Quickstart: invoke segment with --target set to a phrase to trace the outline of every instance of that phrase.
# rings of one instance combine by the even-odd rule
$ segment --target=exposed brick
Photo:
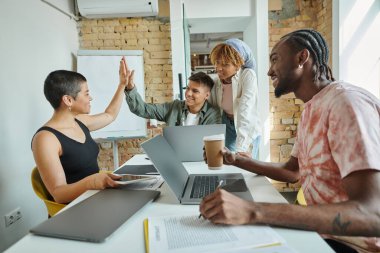
[[[287,140],[285,139],[279,139],[275,140],[271,139],[270,142],[271,147],[274,145],[278,146],[283,145],[287,143]]]
[[[77,24],[80,24],[82,26],[89,26],[94,27],[92,26],[97,26],[97,21],[99,20],[91,19],[83,19],[85,20],[80,20],[82,21]]]
[[[282,119],[281,123],[282,121],[282,124],[286,125],[290,125],[293,124],[294,120],[291,118],[284,118],[286,119]]]
[[[130,39],[126,40],[127,45],[130,46],[135,46],[139,44],[137,42],[139,41],[136,39]]]
[[[159,32],[160,30],[160,26],[157,24],[153,25],[149,25],[148,27],[148,31],[151,32]]]
[[[99,33],[98,35],[99,39],[110,40],[117,39],[121,39],[121,35],[118,33]]]
[[[82,41],[80,44],[82,48],[85,48],[93,46],[92,45],[92,41]]]
[[[94,26],[92,28],[92,33],[103,33],[104,31],[104,27],[100,27]]]
[[[296,112],[300,110],[299,107],[300,106],[294,105],[276,105],[278,106],[274,105],[276,106],[271,106],[271,112]]]
[[[151,58],[154,59],[171,59],[171,52],[169,51],[164,51],[160,52],[152,52],[151,54]]]
[[[171,29],[169,24],[164,24],[166,25],[160,25],[159,28],[160,26],[160,31],[165,32],[169,32]]]
[[[282,145],[280,148],[281,157],[288,158],[290,158],[291,150],[292,152],[293,145],[288,144],[286,145]]]
[[[272,131],[270,134],[271,139],[286,139],[291,138],[291,132],[289,131]]]
[[[149,71],[145,71],[145,77],[163,77],[165,76],[163,71],[161,70],[150,70],[152,71],[147,72]]]
[[[135,30],[137,30],[139,32],[148,32],[149,31],[149,27],[145,25],[138,25]]]
[[[115,26],[114,28],[114,32],[116,32],[121,33],[125,31],[125,26],[120,26],[122,25],[118,26]]]
[[[92,32],[92,30],[91,26],[82,26],[80,30],[82,34],[87,34]]]
[[[104,45],[104,41],[102,40],[95,40],[97,41],[93,41],[92,44],[94,46],[99,47],[103,47]]]
[[[106,26],[105,28],[104,26],[104,33],[114,33],[114,27],[110,26]]]
[[[153,70],[164,70],[163,65],[148,65],[152,67],[150,68]],[[171,68],[170,69],[171,71]]]
[[[148,43],[148,39],[138,39],[138,44],[141,45],[147,45]]]
[[[282,131],[286,130],[286,126],[285,125],[277,124],[273,124],[271,127],[271,131]]]
[[[98,26],[113,26],[113,27],[121,25],[120,24],[120,23],[118,19],[101,19],[99,20],[98,21]]]
[[[165,45],[161,45],[161,44],[159,45],[149,45],[145,46],[145,49],[149,52],[156,52],[165,51]]]
[[[167,64],[171,62],[169,59],[147,59],[146,58],[145,63],[150,64]]]
[[[157,45],[161,44],[161,43],[160,39],[156,38],[152,38],[150,39],[149,40],[149,44],[152,45]]]
[[[115,46],[115,44],[114,40],[104,40],[104,46],[106,47],[110,47]]]
[[[88,40],[86,41],[91,40],[97,40],[98,38],[98,34],[83,34],[81,37],[81,38],[83,41]]]

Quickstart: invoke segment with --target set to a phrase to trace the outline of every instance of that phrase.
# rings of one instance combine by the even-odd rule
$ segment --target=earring
[[[68,107],[68,108],[71,113],[71,106]]]
[[[301,64],[299,64],[298,68],[302,69],[303,67],[303,65]]]

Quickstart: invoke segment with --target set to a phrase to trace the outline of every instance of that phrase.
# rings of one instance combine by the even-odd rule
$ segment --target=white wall
[[[183,21],[182,4],[183,4],[182,0],[170,0],[170,12],[171,34],[172,60],[173,85],[173,94],[174,98],[178,98],[179,94],[179,83],[178,74],[181,73],[183,78],[182,77],[183,83],[183,87],[185,87],[187,80],[184,79],[185,73],[185,57],[184,40]]]
[[[368,90],[376,96],[380,98],[380,35],[379,31],[380,23],[380,0],[334,0],[333,5],[333,58],[334,74],[337,79],[352,83]]]
[[[228,0],[182,0],[185,4],[187,12],[186,13],[189,18],[206,18],[231,17],[251,17],[251,9],[246,7],[251,5],[252,0],[238,0],[234,1]],[[233,8],[230,7],[233,6]]]
[[[186,10],[186,17],[190,25],[190,33],[217,33],[243,31],[247,26],[253,15],[251,7],[254,1],[248,0],[239,0],[235,1],[227,0],[183,0]]]
[[[42,201],[37,198],[32,189],[30,181],[31,171],[35,164],[33,158],[30,145],[33,134],[52,115],[52,109],[44,97],[43,92],[43,82],[49,72],[58,69],[64,69],[73,70],[75,66],[75,55],[78,48],[78,36],[75,22],[66,16],[39,0],[1,0],[0,5],[0,87],[1,91],[0,110],[0,246],[0,253],[27,233],[31,227],[39,223],[47,217],[46,209]],[[6,229],[3,216],[19,206],[24,217]],[[60,0],[59,3],[65,7],[73,7],[70,0]]]
[[[253,51],[257,64],[256,70],[258,81],[259,102],[258,105],[262,127],[261,142],[259,152],[259,160],[270,162],[270,134],[269,101],[269,79],[267,75],[269,67],[269,58],[268,11],[268,2],[257,0],[252,2],[251,10],[252,14],[251,20],[243,33],[243,38]]]

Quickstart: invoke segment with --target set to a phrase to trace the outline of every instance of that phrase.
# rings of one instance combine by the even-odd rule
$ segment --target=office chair
[[[300,188],[297,194],[296,200],[295,203],[299,205],[303,205],[305,206],[307,205],[304,195],[302,188]]]
[[[47,208],[49,218],[53,216],[64,207],[67,206],[64,204],[56,203],[46,188],[41,178],[38,170],[36,166],[32,171],[31,176],[31,180],[33,189],[37,196],[42,200],[43,200]]]

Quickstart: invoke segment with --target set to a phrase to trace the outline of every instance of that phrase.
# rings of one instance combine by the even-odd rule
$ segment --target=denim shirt
[[[129,107],[130,111],[138,116],[149,119],[156,119],[160,121],[166,122],[166,126],[177,126],[182,125],[187,116],[188,112],[189,112],[187,107],[185,101],[181,101],[177,99],[172,102],[157,104],[145,103],[138,92],[136,88],[129,91],[125,90],[126,100]],[[219,109],[214,107],[207,101],[206,101],[200,111],[199,125],[214,124],[221,124],[221,114]]]

